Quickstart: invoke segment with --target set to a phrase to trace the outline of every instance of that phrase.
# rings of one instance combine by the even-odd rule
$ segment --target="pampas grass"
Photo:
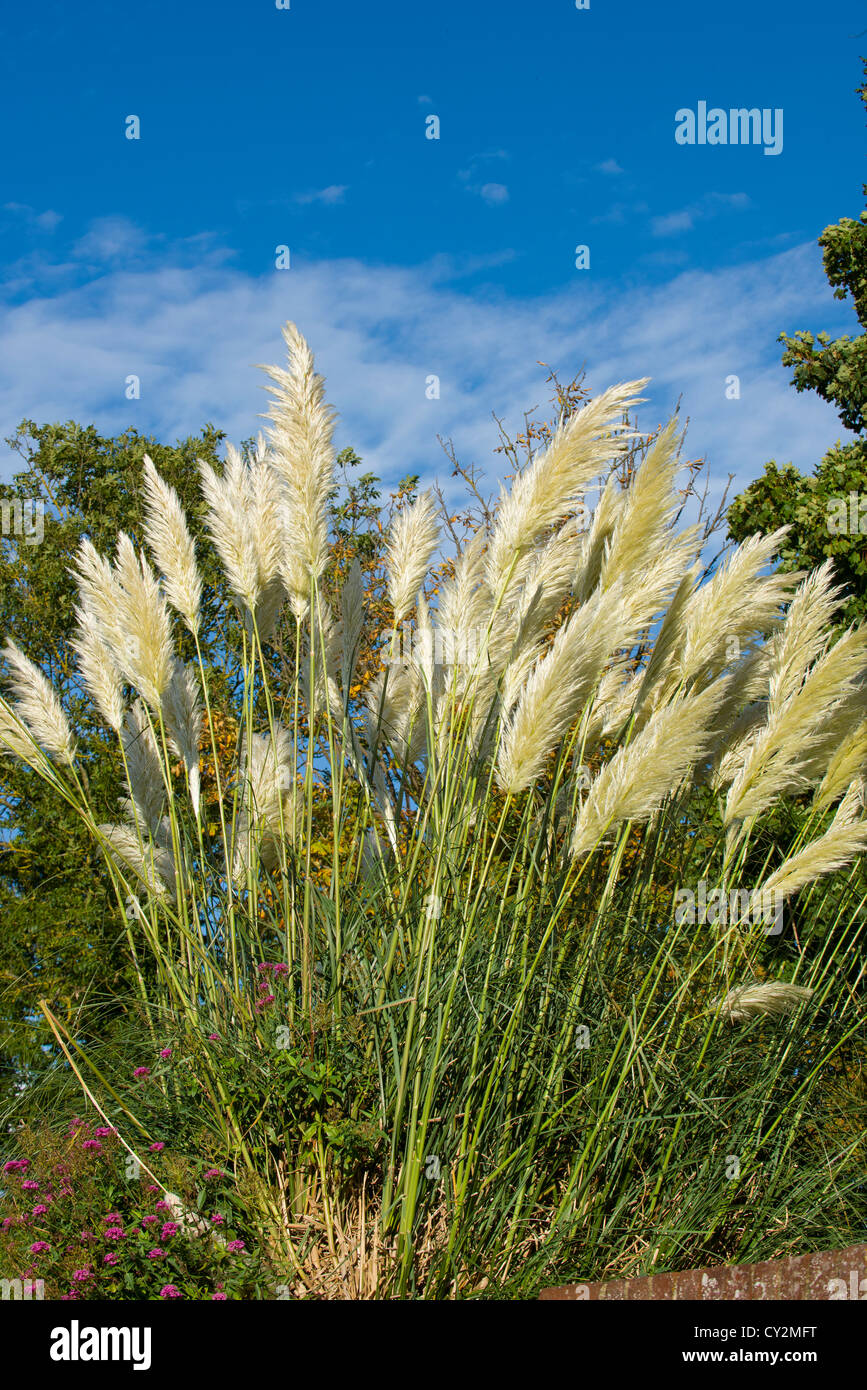
[[[90,796],[73,730],[45,675],[12,644],[5,651],[15,705],[0,701],[0,739],[75,807],[103,854],[139,974],[142,1013],[151,1031],[177,1030],[196,1107],[249,1187],[294,1285],[308,1292],[341,1286],[339,1269],[370,1257],[368,1234],[350,1242],[335,1213],[356,1210],[376,1247],[378,1296],[464,1297],[486,1278],[528,1289],[553,1273],[626,1272],[768,1250],[789,1197],[766,1187],[746,1245],[735,1238],[714,1165],[720,1144],[753,1157],[776,1126],[781,1154],[805,1153],[804,1113],[858,1024],[856,992],[841,989],[834,962],[859,944],[867,636],[830,630],[840,600],[828,565],[808,577],[764,573],[782,535],[747,540],[703,583],[698,529],[679,526],[678,429],[672,421],[621,484],[611,471],[637,439],[624,420],[643,381],[613,387],[563,421],[457,557],[451,578],[429,575],[440,538],[429,494],[399,513],[387,538],[384,614],[353,562],[332,608],[327,507],[334,487],[333,416],[305,339],[286,325],[287,366],[272,368],[268,435],[246,456],[229,446],[222,469],[200,465],[206,523],[231,593],[215,666],[206,665],[200,641],[202,590],[188,524],[176,495],[145,460],[146,538],[160,577],[122,534],[112,564],[85,539],[77,557],[79,674],[102,720],[118,737],[121,824]],[[789,949],[803,984],[730,982],[762,974],[765,935],[669,920],[674,890],[700,880],[746,892],[749,904],[807,889],[817,919]],[[792,792],[812,791],[813,803],[770,873],[764,819]],[[788,1013],[809,996],[834,1007],[811,1015],[809,1059]],[[830,1232],[845,1202],[826,1191],[824,1166],[811,1201]],[[745,1054],[735,1023],[766,1017],[764,1047]],[[356,676],[360,648],[381,654],[378,669]],[[414,640],[398,650],[399,622]]]

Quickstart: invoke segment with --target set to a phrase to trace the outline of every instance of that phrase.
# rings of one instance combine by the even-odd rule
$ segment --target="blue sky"
[[[242,3],[19,6],[4,22],[0,100],[5,136],[0,192],[0,435],[23,418],[92,421],[108,433],[132,424],[169,442],[211,420],[237,439],[255,432],[263,401],[254,364],[280,356],[280,324],[291,316],[310,340],[341,418],[338,435],[389,481],[409,471],[448,478],[436,434],[452,437],[460,457],[498,475],[492,410],[512,424],[546,396],[540,358],[567,376],[584,363],[595,388],[629,377],[652,376],[642,423],[650,428],[682,398],[692,456],[708,456],[716,486],[731,471],[742,485],[772,456],[809,469],[842,431],[833,409],[790,388],[775,336],[800,328],[852,331],[855,317],[828,291],[815,241],[824,226],[862,208],[864,125],[855,89],[867,40],[863,8],[848,1],[758,0],[712,5],[595,0],[579,11],[572,0],[440,0],[431,5],[291,0],[291,8]],[[674,139],[676,110],[708,106],[783,109],[783,150],[767,156],[760,145],[680,146]],[[725,378],[739,375],[741,399],[725,399]],[[590,246],[590,269],[575,268],[575,246]],[[141,399],[125,399],[128,375],[141,378]],[[124,138],[129,115],[140,117],[141,139]],[[290,269],[274,267],[279,245],[290,247]],[[424,383],[439,376],[440,399],[427,399]],[[430,116],[440,119],[440,139],[424,138]],[[12,471],[9,451],[0,447],[0,476]]]

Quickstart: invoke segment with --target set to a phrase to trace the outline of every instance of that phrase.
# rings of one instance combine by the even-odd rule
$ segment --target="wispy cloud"
[[[256,277],[233,268],[219,244],[166,246],[132,264],[117,258],[115,243],[102,223],[90,240],[92,254],[101,246],[107,259],[95,272],[79,260],[28,267],[28,297],[9,296],[0,322],[0,437],[8,436],[24,416],[41,422],[74,419],[113,434],[131,425],[168,443],[214,421],[236,441],[256,431],[264,404],[262,376],[252,364],[281,359],[280,325],[292,316],[310,340],[340,416],[338,442],[355,446],[370,470],[391,482],[412,470],[428,485],[439,474],[450,496],[459,496],[436,437],[452,438],[459,458],[486,466],[492,487],[501,469],[492,410],[517,432],[523,411],[546,399],[541,360],[568,374],[586,361],[592,389],[650,373],[653,378],[639,422],[649,429],[682,399],[682,413],[690,418],[688,454],[710,459],[715,494],[731,471],[742,486],[772,457],[810,469],[841,432],[835,411],[809,393],[795,394],[779,361],[778,332],[817,324],[835,332],[851,330],[852,314],[829,294],[813,243],[715,272],[674,273],[667,284],[628,288],[585,277],[550,294],[519,298],[463,286],[465,267],[442,258],[411,268],[338,260]],[[123,384],[130,373],[141,380],[141,400],[127,401]],[[740,400],[725,399],[726,377],[740,377]],[[427,399],[429,376],[440,377],[440,399]],[[7,477],[14,464],[8,454],[0,468]],[[14,266],[10,284],[19,285],[23,275]]]
[[[3,205],[3,210],[29,225],[37,227],[43,231],[53,232],[63,220],[63,215],[51,209],[39,213],[29,205],[15,202],[8,202]]]
[[[610,175],[616,175],[623,174],[625,171],[614,158],[610,158],[595,165],[595,169],[599,172]]]
[[[743,192],[728,194],[709,192],[701,199],[683,208],[662,216],[654,217],[651,222],[652,233],[656,236],[668,236],[691,230],[698,221],[705,220],[728,210],[743,210],[750,206],[750,200],[747,194]]]
[[[509,198],[509,191],[507,186],[500,183],[490,182],[481,186],[478,191],[483,200],[492,205],[498,205],[506,202]]]
[[[294,201],[301,205],[307,205],[319,203],[327,205],[332,205],[343,202],[349,185],[330,185],[321,189],[297,194]]]

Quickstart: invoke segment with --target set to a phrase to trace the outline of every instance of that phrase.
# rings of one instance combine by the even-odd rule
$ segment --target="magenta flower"
[[[123,1220],[122,1214],[118,1212],[113,1212],[106,1214],[103,1220],[114,1225],[122,1224]]]
[[[166,1284],[160,1291],[160,1297],[166,1299],[172,1299],[181,1298],[182,1296],[180,1292],[174,1284]]]
[[[154,1260],[162,1258],[165,1256],[165,1251],[157,1247],[156,1247],[147,1252],[147,1258]]]
[[[211,1179],[220,1178],[224,1175],[221,1169],[215,1168],[210,1168],[204,1173],[204,1177],[206,1180]]]
[[[88,1282],[93,1276],[89,1267],[85,1267],[85,1268],[74,1271],[72,1277],[73,1281],[78,1282]]]
[[[38,1190],[40,1186],[39,1182],[34,1180],[24,1180],[21,1185],[23,1190]]]
[[[144,1077],[150,1075],[150,1069],[143,1066],[135,1069],[133,1073],[134,1078]]]
[[[150,1214],[142,1217],[142,1225],[148,1225],[156,1222],[158,1218],[154,1215]]]
[[[225,1224],[225,1218],[219,1213],[214,1213],[210,1219],[213,1224],[219,1226]]]
[[[100,1141],[95,1139],[88,1139],[83,1142],[82,1147],[87,1150],[98,1152],[102,1151],[102,1145]]]
[[[283,976],[288,974],[289,969],[288,964],[282,962],[274,964],[273,971],[275,976]]]
[[[118,1226],[111,1226],[106,1229],[104,1233],[105,1238],[113,1240],[120,1240],[126,1238],[126,1234],[122,1228]]]
[[[157,1185],[153,1184],[148,1185],[146,1190],[152,1193],[157,1192],[161,1189]]]
[[[99,1127],[94,1130],[95,1137],[100,1138],[104,1138],[109,1137],[117,1132],[113,1127]]]
[[[169,1059],[172,1055],[172,1049],[169,1047],[165,1047],[167,1048],[162,1049],[159,1054],[161,1058],[165,1059]]]
[[[48,1209],[45,1204],[39,1204],[33,1207],[32,1214],[35,1218],[46,1213]]]
[[[178,1233],[179,1225],[174,1222],[165,1222],[161,1228],[160,1237],[164,1242]]]
[[[155,1142],[149,1146],[150,1151],[155,1152],[160,1152],[165,1148],[164,1142]]]
[[[212,1041],[219,1041],[219,1035],[215,1033],[208,1034],[208,1039]]]
[[[103,1263],[110,1266],[113,1266],[117,1264],[119,1258],[117,1252],[112,1251],[107,1253],[103,1258]]]
[[[37,1254],[46,1252],[50,1249],[50,1245],[44,1241],[38,1241],[29,1246],[30,1253]]]
[[[212,1301],[216,1300],[220,1300],[224,1301],[227,1300],[227,1295],[223,1292],[215,1292],[211,1297]]]
[[[170,1209],[169,1204],[163,1200],[160,1200],[155,1203],[155,1211],[169,1211]]]
[[[7,1173],[14,1172],[26,1169],[28,1161],[26,1160],[11,1160],[4,1163],[3,1171]]]
[[[231,1253],[240,1253],[245,1247],[245,1241],[237,1239],[229,1242],[226,1248]]]

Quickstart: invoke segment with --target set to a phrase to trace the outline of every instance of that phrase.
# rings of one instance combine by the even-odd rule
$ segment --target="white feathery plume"
[[[145,537],[164,580],[167,599],[181,616],[193,635],[198,633],[202,588],[196,562],[195,548],[177,492],[161,477],[149,455],[145,454],[143,459],[146,518]]]
[[[516,478],[509,493],[502,493],[487,558],[488,586],[496,599],[508,596],[508,590],[523,580],[527,556],[548,527],[567,518],[605,462],[622,454],[635,434],[623,428],[622,417],[641,400],[634,393],[646,384],[646,379],[614,386],[586,404],[556,430],[550,442]]]
[[[74,609],[77,621],[76,637],[71,642],[85,686],[105,722],[119,735],[123,724],[125,710],[122,677],[111,651],[103,636],[103,630],[91,608],[79,605]]]
[[[124,533],[120,533],[114,569],[115,589],[120,608],[118,616],[121,644],[119,649],[112,648],[113,655],[127,681],[138,689],[155,714],[159,711],[162,697],[171,677],[174,662],[169,614],[157,580],[143,554],[137,556],[130,538]]]
[[[842,801],[828,830],[806,846],[773,872],[752,897],[755,902],[770,901],[771,894],[787,897],[806,885],[847,865],[867,848],[867,819],[861,819],[860,784],[854,780]]]
[[[613,529],[605,558],[602,564],[599,583],[602,588],[607,588],[620,579],[626,594],[638,579],[644,580],[648,569],[648,551],[658,549],[664,535],[683,503],[675,488],[680,440],[676,420],[672,420],[660,433],[632,478],[626,494],[626,505],[622,508]]]
[[[859,686],[867,661],[867,629],[850,629],[830,648],[815,634],[805,633],[805,643],[811,655],[823,648],[821,656],[805,675],[798,647],[792,643],[788,616],[785,627],[772,641],[769,709],[767,722],[749,742],[743,764],[729,787],[723,823],[729,827],[761,813],[782,793],[810,785],[809,766],[818,739],[826,735],[829,721]],[[779,662],[780,651],[786,652],[786,663]],[[797,670],[797,682],[791,675]]]
[[[48,759],[20,718],[16,717],[14,709],[0,695],[0,747],[7,753],[20,759],[35,770],[41,770]]]
[[[548,651],[536,663],[519,698],[516,708],[503,725],[496,772],[498,784],[504,791],[515,794],[532,784],[543,771],[548,755],[572,725],[598,681],[606,656],[616,640],[616,612],[622,601],[619,588],[607,594],[599,593],[569,617],[557,633]]]
[[[439,539],[440,529],[437,520],[437,506],[430,492],[425,492],[396,515],[390,528],[386,555],[388,596],[393,608],[395,626],[399,623],[413,607],[428,571]]]
[[[277,727],[273,734],[253,734],[250,742],[244,737],[241,753],[241,800],[236,837],[234,871],[237,880],[246,868],[251,847],[255,848],[264,867],[272,870],[279,861],[280,842],[294,835],[298,808],[296,798],[296,775],[293,763],[291,734],[283,727]]]
[[[324,400],[324,379],[315,372],[313,354],[295,325],[290,322],[284,326],[283,335],[288,351],[288,369],[269,365],[263,368],[271,380],[272,407],[268,414],[273,426],[268,430],[273,465],[280,479],[283,496],[283,549],[282,572],[293,610],[299,620],[305,616],[310,599],[312,581],[320,579],[327,563],[328,502],[336,483],[332,440],[334,413]]]
[[[138,699],[126,713],[121,735],[127,769],[126,781],[131,803],[127,810],[132,820],[141,827],[142,825],[155,836],[162,821],[166,799],[165,773],[149,719],[144,704]]]
[[[162,708],[163,719],[169,746],[184,762],[194,813],[199,819],[200,793],[200,779],[198,749],[203,717],[199,694],[199,686],[194,670],[176,661],[171,679],[163,697]]]
[[[814,798],[813,807],[819,811],[827,810],[845,790],[867,771],[867,720],[861,720],[839,743],[832,755]]]
[[[107,842],[107,849],[121,869],[131,869],[151,896],[162,899],[167,896],[173,901],[177,901],[177,892],[175,866],[173,855],[165,843],[159,844],[144,838],[132,826],[104,824],[98,827]],[[162,837],[164,842],[164,825]]]
[[[615,476],[610,476],[605,485],[593,513],[592,521],[576,567],[575,584],[576,599],[585,602],[598,585],[613,531],[626,506],[626,493],[620,486]]]
[[[75,742],[68,720],[56,692],[39,667],[23,654],[13,641],[8,640],[2,652],[11,670],[5,682],[17,697],[15,713],[38,744],[61,763],[70,766],[74,764]]]
[[[719,1009],[724,1019],[731,1024],[747,1022],[758,1016],[781,1016],[792,1012],[799,1003],[810,1000],[815,992],[810,988],[783,981],[770,981],[740,986],[732,989],[723,999],[714,1001],[712,1008]]]
[[[590,852],[621,823],[627,820],[645,822],[653,817],[669,794],[677,789],[691,769],[704,755],[714,731],[714,718],[725,693],[725,680],[721,680],[707,690],[661,709],[630,743],[619,748],[593,783],[575,825],[570,845],[571,855],[578,856]]]
[[[261,586],[258,555],[251,514],[252,504],[249,473],[244,461],[233,445],[227,445],[225,465],[222,478],[205,460],[198,460],[203,494],[208,505],[206,523],[220,558],[230,586],[235,594],[250,611],[254,611],[260,596]]]

